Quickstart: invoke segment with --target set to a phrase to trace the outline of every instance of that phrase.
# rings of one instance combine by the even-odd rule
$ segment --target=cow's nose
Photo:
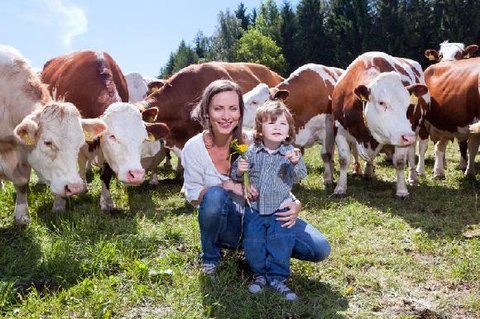
[[[413,144],[416,140],[416,135],[414,134],[405,134],[401,136],[402,140],[401,141],[401,145],[407,146]]]
[[[70,183],[66,185],[65,186],[65,194],[66,196],[70,196],[81,193],[82,192],[84,187],[83,182],[79,182],[81,183]]]
[[[139,184],[143,182],[144,180],[145,174],[145,170],[143,169],[134,169],[128,171],[128,176],[127,176],[129,184],[130,183],[135,184]]]

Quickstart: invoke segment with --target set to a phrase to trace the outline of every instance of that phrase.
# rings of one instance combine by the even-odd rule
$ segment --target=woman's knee
[[[313,238],[313,242],[314,244],[312,248],[313,248],[313,252],[314,256],[312,261],[317,262],[325,260],[330,255],[331,251],[331,246],[328,240],[323,236],[315,238]]]
[[[199,210],[199,218],[215,218],[221,215],[223,207],[228,196],[228,192],[220,186],[213,186],[215,187],[210,187],[204,195]]]

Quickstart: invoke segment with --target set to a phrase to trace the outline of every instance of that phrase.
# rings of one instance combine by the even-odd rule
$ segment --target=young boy
[[[260,292],[267,283],[273,289],[283,294],[287,300],[297,300],[297,295],[285,285],[290,273],[290,259],[295,240],[295,228],[282,226],[283,222],[277,221],[275,213],[283,210],[279,209],[292,200],[291,190],[294,183],[298,183],[307,174],[305,164],[298,149],[289,144],[295,137],[293,118],[290,112],[283,102],[277,100],[267,102],[257,110],[255,120],[254,143],[246,153],[244,157],[239,157],[233,164],[231,174],[232,179],[241,180],[244,173],[249,172],[251,186],[255,187],[259,194],[258,198],[245,208],[244,219],[244,235],[243,244],[246,258],[254,274],[254,279],[248,288],[251,293]]]

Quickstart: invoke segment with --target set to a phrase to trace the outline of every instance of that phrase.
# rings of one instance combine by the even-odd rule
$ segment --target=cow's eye
[[[50,148],[54,147],[53,146],[53,143],[50,141],[44,141],[44,145]]]
[[[115,135],[112,134],[108,136],[109,141],[112,142],[116,142],[117,141]]]

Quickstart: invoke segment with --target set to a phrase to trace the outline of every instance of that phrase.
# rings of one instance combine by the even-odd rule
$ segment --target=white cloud
[[[65,46],[69,48],[74,37],[82,34],[87,31],[88,21],[83,9],[74,4],[64,0],[40,0],[40,4],[42,8],[43,14],[41,18],[45,24],[51,25],[59,34],[58,35]]]

